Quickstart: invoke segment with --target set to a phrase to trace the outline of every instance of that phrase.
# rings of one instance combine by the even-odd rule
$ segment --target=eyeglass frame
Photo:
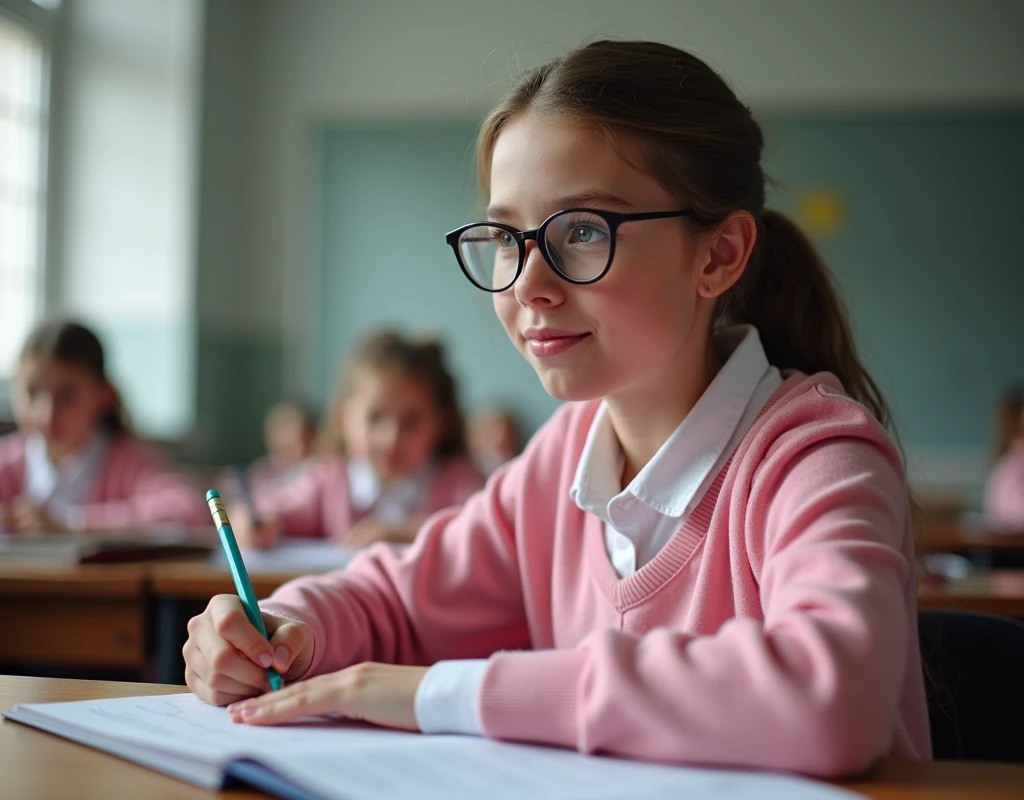
[[[500,293],[512,288],[525,267],[527,240],[535,241],[540,252],[548,266],[561,278],[574,285],[588,285],[597,282],[607,274],[614,260],[617,229],[626,222],[683,217],[701,220],[700,214],[691,209],[657,212],[623,213],[591,208],[575,207],[560,210],[552,214],[535,229],[519,230],[504,223],[483,221],[469,223],[447,233],[445,239],[452,249],[463,273],[474,286],[489,293]],[[547,228],[555,218],[572,213],[585,213],[600,217],[608,224],[609,254],[606,265],[598,275],[590,279],[580,280],[569,277],[554,264],[548,251],[546,239]],[[475,227],[497,228],[511,234],[517,242],[519,256],[517,270],[508,285],[498,289],[484,287],[473,278],[462,257],[459,246],[459,240],[464,233]]]

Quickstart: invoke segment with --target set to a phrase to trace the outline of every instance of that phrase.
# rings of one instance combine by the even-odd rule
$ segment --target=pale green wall
[[[894,407],[901,434],[908,445],[987,447],[992,401],[1004,383],[1024,379],[1024,261],[1018,253],[1017,236],[1024,213],[1024,115],[867,116],[775,117],[766,123],[769,171],[780,183],[773,202],[790,211],[797,191],[807,186],[838,190],[847,210],[843,233],[819,243],[843,288],[865,354]],[[341,356],[364,331],[377,324],[396,324],[413,331],[433,330],[447,337],[467,406],[504,399],[534,429],[555,406],[504,337],[484,295],[465,282],[443,238],[445,232],[473,216],[472,156],[473,124],[332,129],[323,135],[319,166],[321,225],[317,238],[320,270],[314,288],[311,340],[318,343],[312,379],[320,402],[329,397]]]
[[[1024,380],[1024,266],[1019,237],[1024,216],[1024,115],[1019,115],[806,117],[777,118],[766,125],[770,151],[769,169],[781,184],[775,196],[781,209],[790,210],[796,191],[802,186],[836,188],[845,201],[847,220],[841,236],[819,240],[819,246],[838,279],[853,316],[860,346],[894,409],[899,430],[906,444],[988,448],[991,433],[993,404],[1006,383]]]

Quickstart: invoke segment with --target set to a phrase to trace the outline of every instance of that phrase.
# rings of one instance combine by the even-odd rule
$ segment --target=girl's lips
[[[527,344],[532,354],[539,358],[546,358],[564,353],[588,337],[589,333],[546,336],[543,338],[527,338]]]

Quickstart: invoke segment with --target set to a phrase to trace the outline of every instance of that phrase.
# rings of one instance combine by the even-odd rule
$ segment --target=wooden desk
[[[218,797],[234,800],[255,800],[266,795],[252,791],[208,792],[138,765],[7,720],[0,723],[0,773],[3,777],[4,797],[10,800],[41,800],[56,797],[73,797],[83,800],[106,800],[111,797],[141,797],[159,800],[178,798],[189,800]],[[1019,800],[1024,790],[1024,766],[957,762],[912,763],[884,760],[859,780],[841,782],[844,786],[874,800]],[[180,688],[149,684],[118,683],[0,676],[0,708],[5,710],[18,703],[56,701],[173,693]]]
[[[76,798],[82,800],[106,800],[110,798],[145,798],[152,800],[204,800],[215,797],[247,800],[266,798],[265,794],[246,791],[212,793],[135,764],[19,724],[4,720],[0,725],[0,774],[3,783],[2,796],[11,800],[49,800],[53,798]],[[0,676],[0,709],[6,710],[18,703],[61,701],[181,692],[183,688],[148,684],[86,681]]]
[[[984,570],[960,580],[951,580],[943,584],[922,580],[918,590],[918,605],[920,609],[951,609],[993,614],[1024,619],[1024,570]]]
[[[216,594],[236,593],[230,574],[226,568],[219,568],[204,561],[155,563],[147,565],[147,572],[151,590],[156,597],[174,597],[186,599],[207,601]],[[250,581],[258,598],[265,598],[282,584],[302,574],[291,572],[249,572]]]
[[[91,667],[141,668],[146,655],[146,610],[145,573],[142,565],[95,565],[73,566],[6,563],[0,565],[0,615],[4,620],[4,634],[0,639],[0,662],[67,664]]]
[[[156,616],[156,679],[162,683],[179,684],[183,682],[184,666],[181,650],[187,637],[187,621],[203,610],[211,597],[217,594],[235,594],[235,589],[228,569],[215,567],[204,561],[155,563],[148,566],[149,589],[153,597]],[[266,598],[280,585],[300,575],[292,572],[250,572],[250,581],[258,598]]]

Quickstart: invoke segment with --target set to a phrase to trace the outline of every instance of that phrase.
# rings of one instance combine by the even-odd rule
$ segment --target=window
[[[23,340],[42,308],[43,280],[43,234],[45,198],[45,144],[47,132],[46,92],[44,79],[45,55],[43,40],[31,30],[7,16],[0,15],[0,382],[11,375]]]

